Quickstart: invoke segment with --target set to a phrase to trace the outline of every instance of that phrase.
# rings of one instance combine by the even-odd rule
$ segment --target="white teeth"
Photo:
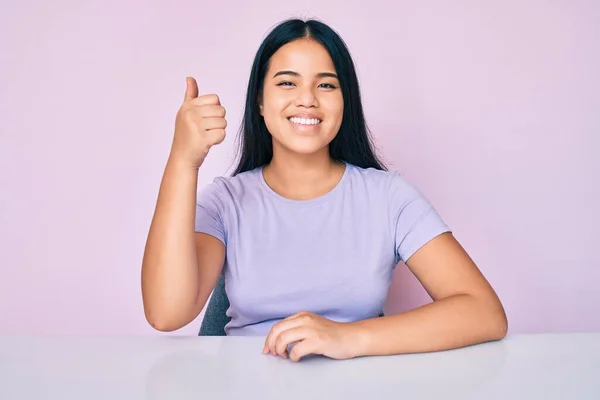
[[[288,119],[293,123],[295,124],[308,125],[316,125],[322,122],[321,121],[321,120],[314,118],[304,118],[292,117]]]

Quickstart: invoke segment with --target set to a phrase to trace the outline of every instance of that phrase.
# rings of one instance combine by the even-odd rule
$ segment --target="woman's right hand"
[[[188,77],[186,81],[187,85],[183,104],[176,115],[175,130],[171,151],[171,158],[195,168],[199,168],[212,146],[220,143],[224,140],[227,123],[225,118],[226,112],[225,108],[221,106],[218,96],[214,94],[199,95],[198,85],[194,78]]]

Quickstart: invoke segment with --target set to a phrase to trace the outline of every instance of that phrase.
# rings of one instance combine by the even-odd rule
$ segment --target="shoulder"
[[[361,170],[357,169],[360,179],[366,182],[372,192],[381,194],[380,198],[385,200],[380,203],[386,209],[389,226],[395,241],[396,253],[396,262],[401,260],[405,262],[420,248],[429,241],[443,232],[452,232],[435,208],[420,190],[401,173],[396,171]]]
[[[219,176],[214,178],[212,182],[198,190],[199,197],[216,197],[222,200],[237,198],[258,188],[260,184],[260,169],[258,168],[253,170],[244,172],[233,176]]]
[[[352,186],[360,190],[365,190],[372,195],[376,194],[387,200],[391,200],[396,203],[400,200],[413,198],[421,195],[417,188],[406,178],[400,172],[391,170],[380,170],[373,168],[363,168],[351,165],[351,182]]]

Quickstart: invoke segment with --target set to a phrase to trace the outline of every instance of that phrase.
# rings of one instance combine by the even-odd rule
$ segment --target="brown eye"
[[[333,85],[328,83],[324,83],[320,85],[322,87],[328,89],[335,89],[337,88]]]

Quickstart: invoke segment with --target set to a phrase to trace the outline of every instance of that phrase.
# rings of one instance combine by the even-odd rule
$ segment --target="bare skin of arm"
[[[222,242],[210,235],[194,232],[197,180],[198,171],[170,161],[167,165],[160,190],[155,213],[147,240],[142,268],[142,289],[145,317],[155,329],[162,331],[173,331],[185,326],[198,316],[215,286],[224,263],[225,248]]]
[[[507,318],[503,306],[494,290],[473,261],[451,233],[445,233],[434,239],[419,250],[407,261],[407,265],[419,280],[434,301],[428,304],[406,312],[381,318],[361,321],[355,323],[360,340],[359,355],[383,355],[447,350],[504,338],[508,329]]]
[[[224,141],[226,124],[225,111],[216,95],[198,96],[198,87],[194,78],[186,78],[187,85],[183,104],[177,114],[172,148],[161,183],[154,215],[149,230],[142,263],[141,282],[145,317],[152,327],[161,331],[173,331],[185,326],[198,316],[215,286],[224,264],[226,246],[219,240],[209,235],[195,232],[194,228],[197,193],[197,182],[199,170],[210,148]]]

